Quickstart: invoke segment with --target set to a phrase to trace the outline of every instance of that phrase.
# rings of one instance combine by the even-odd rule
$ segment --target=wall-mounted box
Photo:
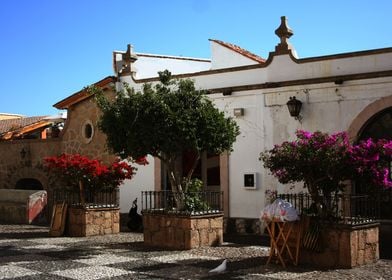
[[[239,117],[244,116],[244,108],[234,108],[233,113],[235,117]]]
[[[247,172],[249,173],[244,173],[243,177],[244,183],[243,187],[246,189],[256,189],[257,187],[257,173],[253,172]]]

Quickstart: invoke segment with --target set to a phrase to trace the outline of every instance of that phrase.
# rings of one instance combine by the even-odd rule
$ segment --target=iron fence
[[[142,211],[145,212],[176,214],[189,215],[214,214],[223,212],[223,192],[219,191],[211,191],[189,192],[184,193],[169,191],[142,191]]]
[[[65,201],[69,206],[85,208],[119,208],[119,188],[114,189],[100,190],[101,191],[91,190],[85,190],[85,201],[83,204],[81,201],[79,192],[71,190],[57,189],[53,191],[53,203]]]
[[[368,223],[377,222],[380,218],[380,206],[379,201],[373,197],[366,195],[351,195],[338,194],[331,196],[321,196],[320,200],[322,203],[322,208],[327,209],[322,215],[320,215],[320,218],[336,223],[351,225],[359,225]],[[321,213],[316,213],[317,211],[323,209],[317,208],[310,195],[306,193],[304,194],[278,194],[278,197],[291,203],[301,215],[315,215]]]

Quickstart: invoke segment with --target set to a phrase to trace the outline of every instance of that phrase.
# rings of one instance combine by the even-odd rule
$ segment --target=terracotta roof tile
[[[66,98],[60,101],[53,105],[55,108],[60,109],[67,109],[71,106],[86,99],[91,97],[91,96],[87,91],[86,89],[83,89]],[[108,76],[103,79],[93,84],[94,85],[98,87],[104,88],[105,87],[116,81],[116,78],[113,76]]]
[[[208,39],[211,41],[217,43],[234,51],[259,63],[264,63],[266,60],[261,57],[246,50],[236,45],[218,40],[212,39]]]
[[[12,119],[0,120],[0,134],[10,131],[14,130],[33,124],[38,122],[47,117],[48,116],[36,116],[32,117],[28,117],[18,118]]]

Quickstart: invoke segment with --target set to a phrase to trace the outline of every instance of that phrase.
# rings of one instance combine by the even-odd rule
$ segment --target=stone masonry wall
[[[206,246],[214,246],[221,245],[223,241],[223,215],[214,215],[190,217],[182,217],[170,215],[143,213],[144,239],[144,243],[148,245],[173,249],[177,249],[186,250]]]
[[[48,190],[48,180],[46,172],[42,168],[42,159],[52,155],[56,155],[60,153],[60,139],[49,139],[45,140],[27,139],[25,140],[20,140],[0,142],[0,188],[13,189],[19,180],[25,178],[31,178],[40,181],[44,190]],[[23,148],[26,152],[25,158],[22,158],[20,153]]]
[[[105,136],[98,128],[98,123],[100,112],[93,98],[87,98],[68,109],[68,117],[63,130],[58,138],[40,139],[26,139],[0,142],[0,188],[13,189],[19,180],[24,179],[34,179],[40,182],[48,194],[48,208],[46,216],[50,218],[53,204],[52,200],[53,194],[53,187],[63,187],[60,183],[56,186],[57,180],[50,181],[47,174],[43,168],[43,158],[58,155],[62,153],[79,153],[90,157],[99,159],[106,163],[113,160],[114,156],[107,151],[106,144],[106,140]],[[86,123],[91,123],[93,130],[93,134],[90,140],[85,138],[84,131],[84,127]],[[27,152],[24,158],[21,157],[22,148]],[[106,92],[109,98],[114,94],[110,92]]]
[[[254,235],[262,235],[264,232],[264,226],[260,219],[238,218],[224,218],[224,223],[223,227],[224,229],[224,233],[230,234],[249,235],[247,234]]]
[[[300,257],[300,262],[303,263],[316,265],[321,267],[336,268],[336,267],[349,268],[355,267],[376,262],[379,258],[379,225],[377,224],[370,225],[359,227],[351,227],[347,226],[326,228],[322,232],[322,244],[324,245],[324,249],[322,253],[310,252],[305,250],[301,250]]]
[[[89,98],[78,103],[77,106],[72,106],[68,111],[68,116],[62,137],[61,148],[64,153],[72,154],[77,153],[81,154],[107,162],[111,161],[115,158],[112,154],[108,153],[106,145],[106,136],[98,129],[98,122],[100,115],[100,111],[93,98]],[[92,124],[92,136],[90,140],[86,138],[83,131],[87,123]]]
[[[111,234],[119,233],[120,229],[119,208],[92,209],[74,208],[70,207],[68,210],[66,231],[68,235],[73,236],[89,236]]]

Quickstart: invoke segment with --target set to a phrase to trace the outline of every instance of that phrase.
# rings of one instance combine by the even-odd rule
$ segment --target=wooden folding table
[[[286,267],[286,264],[290,262],[295,265],[298,264],[300,245],[302,230],[301,225],[299,221],[289,222],[283,222],[280,220],[275,219],[273,220],[266,221],[267,229],[270,236],[270,254],[266,264],[269,264],[273,259],[284,267]]]

